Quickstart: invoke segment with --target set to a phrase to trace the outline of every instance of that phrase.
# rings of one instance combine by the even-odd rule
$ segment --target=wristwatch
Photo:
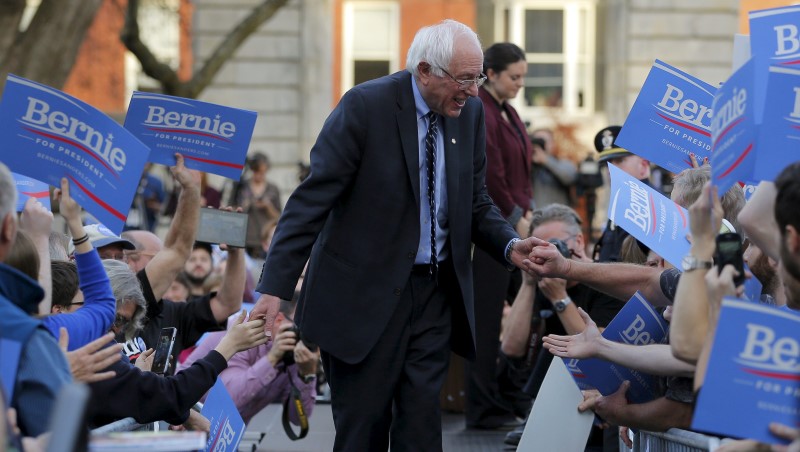
[[[312,382],[316,377],[316,374],[312,373],[310,374],[304,375],[300,376],[300,377],[304,383],[308,384]]]
[[[568,305],[572,303],[572,299],[568,296],[564,298],[556,301],[552,303],[554,308],[557,313],[561,313],[565,311]]]
[[[713,260],[702,260],[688,253],[682,260],[681,266],[683,271],[686,272],[698,269],[710,269],[713,265]]]

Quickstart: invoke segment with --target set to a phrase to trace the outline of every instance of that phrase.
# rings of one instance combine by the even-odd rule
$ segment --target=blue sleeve
[[[25,345],[21,354],[12,406],[17,410],[18,425],[25,436],[37,436],[48,430],[50,414],[54,406],[59,391],[62,385],[72,381],[69,365],[54,338],[41,329],[37,329]]]
[[[60,327],[65,327],[69,334],[69,341],[68,350],[71,351],[81,347],[98,338],[109,331],[114,321],[116,310],[116,302],[108,278],[96,249],[88,253],[76,254],[75,258],[80,282],[80,288],[84,296],[84,305],[75,312],[46,317],[42,321],[45,327],[52,333],[54,337],[58,338]]]

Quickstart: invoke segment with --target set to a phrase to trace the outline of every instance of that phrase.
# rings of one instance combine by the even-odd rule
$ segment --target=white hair
[[[147,303],[144,297],[140,283],[137,277],[124,262],[108,259],[104,259],[102,263],[109,278],[112,291],[116,300],[116,305],[117,311],[126,303],[132,303],[136,305],[134,316],[124,329],[125,338],[128,340],[132,339],[135,335],[143,326],[144,318],[146,313]]]
[[[448,68],[452,59],[455,41],[463,35],[472,40],[476,46],[480,49],[480,40],[474,31],[464,24],[448,19],[437,24],[420,29],[416,34],[407,54],[406,69],[415,77],[419,76],[418,65],[424,61],[432,67],[431,72],[438,76],[445,76],[441,69]]]
[[[14,179],[6,165],[0,162],[0,222],[5,218],[8,213],[16,211],[17,198],[18,196]]]

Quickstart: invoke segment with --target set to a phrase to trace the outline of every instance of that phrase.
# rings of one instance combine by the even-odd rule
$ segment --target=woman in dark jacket
[[[527,65],[523,50],[511,43],[497,43],[485,50],[483,68],[488,81],[479,89],[479,96],[484,105],[486,130],[486,156],[487,160],[486,183],[489,195],[508,221],[513,225],[521,237],[528,237],[532,198],[530,175],[532,149],[525,126],[516,111],[507,101],[515,97],[524,84]],[[515,407],[501,396],[497,385],[496,367],[501,319],[504,300],[513,300],[518,284],[512,284],[512,273],[485,253],[476,248],[473,256],[476,332],[476,361],[467,366],[466,423],[469,428],[499,428],[520,415],[525,416],[525,407]]]

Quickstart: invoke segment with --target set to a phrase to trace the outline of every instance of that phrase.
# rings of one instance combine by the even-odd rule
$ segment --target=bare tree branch
[[[139,60],[145,73],[161,83],[164,93],[189,98],[196,98],[210,83],[224,65],[233,55],[243,42],[265,22],[271,18],[281,8],[287,4],[289,0],[265,0],[253,9],[224,39],[205,62],[200,70],[195,73],[189,81],[185,82],[180,81],[176,71],[158,60],[149,48],[140,40],[138,21],[138,0],[129,0],[125,27],[121,36],[122,41],[125,45]]]
[[[72,68],[85,35],[103,0],[43,0],[26,31],[15,38],[0,66],[0,84],[4,84],[6,76],[10,72],[59,89],[63,86]]]

